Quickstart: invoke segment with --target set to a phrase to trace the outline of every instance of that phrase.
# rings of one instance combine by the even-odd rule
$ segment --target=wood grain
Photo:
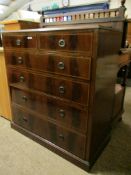
[[[1,88],[0,97],[0,115],[8,119],[8,120],[12,120],[12,116],[11,112],[10,101],[9,89],[8,88],[7,77],[5,63],[4,55],[3,51],[0,51],[0,88],[1,86],[0,90]]]
[[[70,56],[60,53],[62,54],[46,53],[41,53],[41,54],[37,52],[26,52],[28,51],[23,52],[13,51],[8,51],[10,52],[6,52],[6,64],[10,66],[11,65],[16,66],[19,68],[25,68],[30,69],[36,71],[40,71],[44,72],[55,73],[61,75],[62,75],[79,78],[87,80],[90,80],[90,74],[91,62],[91,58],[89,57],[76,55],[72,56]]]
[[[54,99],[51,98],[47,96],[44,96],[29,92],[13,88],[12,91],[12,102],[26,108],[28,111],[28,109],[33,111],[37,114],[41,114],[39,116],[40,118],[44,118],[47,120],[51,120],[55,122],[55,123],[57,122],[61,125],[65,126],[65,127],[73,129],[82,133],[86,133],[87,122],[88,118],[88,111],[85,111],[81,109],[79,109],[61,101]]]
[[[85,143],[86,137],[77,135],[74,133],[57,126],[53,124],[48,121],[43,120],[35,117],[35,116],[31,114],[21,110],[15,106],[13,106],[13,121],[17,124],[30,131],[42,137],[59,146],[81,158],[84,158],[85,147]]]
[[[66,79],[58,77],[54,77],[36,74],[27,72],[28,71],[21,71],[9,68],[8,71],[9,83],[13,85],[13,84],[16,85],[26,88],[28,88],[43,92],[44,93],[54,96],[67,99],[75,102],[80,103],[84,105],[88,105],[89,83],[85,83],[76,81],[73,81],[69,79]]]

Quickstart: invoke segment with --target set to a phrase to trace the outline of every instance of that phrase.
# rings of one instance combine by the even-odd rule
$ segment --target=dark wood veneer
[[[118,69],[116,59],[122,38],[122,33],[112,29],[96,26],[80,25],[69,26],[54,28],[48,28],[40,30],[26,31],[7,33],[3,35],[8,78],[10,88],[12,104],[13,118],[12,127],[36,140],[50,149],[64,157],[84,169],[88,170],[92,165],[109,139],[111,128],[111,122],[114,100],[114,90],[116,78],[116,73]],[[35,39],[20,47],[14,46],[9,38],[13,35],[14,39],[18,36],[36,36]]]
[[[37,118],[33,115],[24,111],[21,110],[17,107],[13,105],[13,121],[17,124],[26,129],[42,137],[59,146],[81,158],[84,158],[85,156],[85,149],[86,137],[77,135],[74,133],[57,126],[52,123],[48,122],[48,121]]]
[[[66,50],[67,52],[71,51],[76,52],[83,52],[81,51],[87,52],[87,55],[90,56],[91,56],[92,52],[93,33],[89,32],[88,33],[84,32],[60,32],[58,33],[48,33],[40,34],[39,36],[39,40],[38,45],[39,49],[50,50],[54,51],[59,50]],[[61,42],[59,41],[63,41],[64,42],[62,46]],[[61,46],[59,45],[61,44]]]
[[[88,111],[84,111],[75,107],[69,106],[69,104],[66,104],[58,100],[57,101],[46,96],[42,96],[34,93],[28,92],[14,88],[12,90],[12,99],[13,103],[15,103],[27,108],[38,113],[42,115],[42,118],[48,118],[60,123],[60,124],[78,131],[86,134],[88,115]]]
[[[55,73],[68,76],[80,78],[88,80],[90,79],[90,78],[91,58],[83,56],[78,56],[76,55],[72,56],[64,55],[67,53],[59,55],[53,53],[41,54],[37,52],[30,53],[32,52],[28,52],[8,51],[10,52],[6,52],[6,61],[7,65],[13,65],[19,67],[17,68],[21,68],[21,67],[30,69],[38,71]]]
[[[71,162],[75,164],[79,167],[83,168],[84,170],[89,171],[90,167],[90,163],[88,161],[84,161],[86,160],[80,158],[60,147],[56,145],[41,137],[28,130],[27,130],[13,122],[11,122],[11,127],[16,130],[28,137],[42,145],[46,147],[52,151],[63,157]]]
[[[8,36],[5,36],[4,39],[3,44],[6,45],[7,48],[13,48],[11,47],[18,48],[36,48],[37,46],[37,44],[36,35],[32,35],[28,34],[26,35],[22,35],[18,34],[20,35],[10,36],[12,35]]]
[[[57,78],[40,75],[26,72],[24,71],[20,71],[13,69],[8,69],[8,71],[9,83],[13,84],[17,84],[20,86],[27,88],[27,87],[36,90],[41,91],[48,94],[62,98],[68,99],[74,101],[78,103],[82,103],[83,104],[88,105],[88,104],[89,84],[85,83],[80,83],[76,81],[67,80],[57,77]]]

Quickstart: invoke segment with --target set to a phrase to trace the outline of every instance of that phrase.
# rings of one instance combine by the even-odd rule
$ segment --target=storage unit
[[[11,118],[11,110],[10,101],[9,90],[7,80],[6,68],[5,63],[4,52],[2,47],[0,47],[0,115],[4,117],[9,120],[11,120],[12,116]]]
[[[117,60],[122,38],[121,33],[110,28],[101,27],[97,25],[68,25],[70,26],[52,27],[43,29],[11,32],[7,32],[3,34],[3,40],[9,85],[11,94],[13,116],[12,127],[42,144],[67,159],[86,170],[88,170],[94,162],[110,138],[111,122],[114,100],[114,91],[116,79],[116,74],[118,70]]]
[[[28,21],[24,20],[7,20],[9,21],[4,21],[0,22],[0,24],[3,24],[4,26],[4,30],[15,30],[26,29],[30,29],[39,28],[39,24],[40,26],[39,22]]]

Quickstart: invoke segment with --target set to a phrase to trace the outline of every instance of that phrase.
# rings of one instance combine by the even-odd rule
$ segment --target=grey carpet
[[[69,162],[52,152],[33,141],[14,130],[10,128],[10,123],[6,120],[0,117],[0,175],[86,175],[90,174],[95,175],[131,175],[131,88],[128,87],[126,91],[125,106],[125,111],[123,115],[123,119],[116,127],[112,132],[112,137],[109,143],[99,158],[94,165],[90,173],[86,172]]]
[[[131,78],[128,78],[126,82],[126,85],[129,87],[131,87]]]

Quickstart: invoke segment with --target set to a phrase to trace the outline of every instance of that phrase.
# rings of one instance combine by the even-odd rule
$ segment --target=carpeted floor
[[[112,136],[111,140],[97,161],[94,165],[90,173],[86,172],[69,162],[57,155],[48,150],[35,142],[26,137],[21,134],[10,128],[10,123],[6,120],[0,117],[0,175],[86,175],[90,174],[95,175],[131,175],[131,88],[128,87],[126,91],[125,106],[125,112],[123,115],[123,119],[112,132]]]
[[[126,85],[129,87],[131,87],[131,77],[130,79],[128,78],[126,82]]]

